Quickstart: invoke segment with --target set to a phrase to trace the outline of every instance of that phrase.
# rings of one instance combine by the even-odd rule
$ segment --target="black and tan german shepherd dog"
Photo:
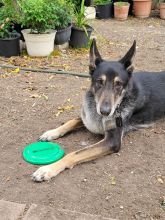
[[[41,141],[48,141],[56,139],[77,128],[84,126],[90,131],[97,134],[103,134],[104,138],[99,142],[93,145],[84,148],[74,152],[70,153],[57,162],[52,164],[41,167],[32,175],[32,179],[39,182],[41,181],[48,180],[55,176],[67,168],[71,168],[80,163],[92,160],[104,155],[111,154],[120,150],[123,135],[130,130],[148,126],[155,121],[165,116],[165,72],[155,73],[157,72],[141,72],[133,73],[132,61],[135,55],[136,48],[136,44],[135,40],[132,46],[123,58],[118,61],[107,61],[103,60],[97,48],[95,39],[93,39],[90,50],[90,60],[89,71],[91,78],[91,85],[89,89],[86,93],[82,105],[81,118],[72,119],[63,125],[55,129],[45,132],[40,138]]]

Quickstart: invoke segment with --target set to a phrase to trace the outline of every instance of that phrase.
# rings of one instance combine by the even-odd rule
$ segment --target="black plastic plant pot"
[[[15,56],[19,56],[20,54],[20,44],[19,40],[20,38],[20,34],[16,33],[13,34],[12,33],[10,38],[0,38],[0,56],[8,57]]]
[[[114,12],[113,3],[107,3],[109,4],[100,5],[96,5],[96,18],[101,19],[105,19],[114,17]]]
[[[84,29],[78,28],[74,26],[73,25],[72,29],[70,41],[70,46],[74,47],[75,48],[84,48],[88,46],[88,41],[89,43],[90,36],[93,30],[94,29],[90,26],[86,26],[86,28],[87,34]]]
[[[85,0],[84,5],[88,7],[89,6],[93,5],[93,0]]]
[[[24,43],[25,41],[25,40],[21,31],[24,29],[28,29],[29,27],[22,26],[21,24],[15,23],[14,24],[14,30],[18,33],[20,34],[20,41],[21,39]]]
[[[55,43],[56,45],[60,45],[65,43],[69,41],[70,40],[71,32],[72,25],[70,24],[67,28],[59,30],[57,30],[55,38]]]

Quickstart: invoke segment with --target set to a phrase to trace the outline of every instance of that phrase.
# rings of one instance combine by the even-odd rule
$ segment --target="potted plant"
[[[151,8],[152,4],[152,0],[133,0],[133,4],[134,12],[135,17],[140,18],[146,18],[150,16]]]
[[[115,19],[120,20],[125,20],[127,19],[130,5],[128,2],[115,2],[114,5],[114,15]]]
[[[57,17],[56,21],[55,22],[55,27],[53,27],[57,30],[55,38],[55,43],[56,45],[60,45],[65,43],[69,41],[70,40],[71,32],[72,23],[73,11],[73,4],[72,4],[69,2],[59,1],[59,8],[56,13]]]
[[[54,41],[56,32],[53,28],[54,24],[57,19],[56,12],[59,9],[57,4],[56,1],[46,0],[20,0],[19,3],[21,9],[22,17],[22,24],[25,26],[30,26],[30,29],[26,29],[22,30],[23,36],[24,36],[28,54],[31,56],[48,56],[54,49]]]
[[[76,48],[87,47],[89,42],[90,36],[93,30],[94,29],[90,26],[88,24],[87,20],[85,16],[85,11],[84,0],[82,0],[80,10],[75,13],[75,22],[72,27],[71,37],[70,40],[70,44],[71,46]]]
[[[111,0],[94,0],[94,5],[96,5],[96,17],[100,19],[104,19],[108,18],[113,17],[113,2],[112,4]]]
[[[165,19],[165,1],[161,2],[160,2],[159,6],[160,10],[160,17],[161,19]]]
[[[22,29],[21,24],[20,18],[21,16],[19,8],[19,6],[16,0],[2,0],[0,1],[4,4],[3,5],[1,12],[3,11],[4,16],[10,18],[11,23],[12,25],[12,29],[14,30],[21,35],[20,39],[23,40],[23,36],[21,32]]]
[[[19,43],[20,35],[12,29],[13,26],[11,21],[10,18],[6,17],[6,14],[2,7],[0,14],[0,56],[10,57],[12,56],[16,56],[20,55],[20,45]]]

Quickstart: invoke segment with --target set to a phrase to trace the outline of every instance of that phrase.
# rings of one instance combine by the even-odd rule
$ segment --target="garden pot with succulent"
[[[113,17],[113,2],[112,4],[111,0],[94,0],[94,4],[96,7],[96,17],[100,19],[106,19],[112,17]]]
[[[59,8],[58,7],[58,1],[42,0],[20,0],[19,3],[21,9],[22,17],[22,24],[25,26],[30,26],[30,29],[26,29],[22,30],[23,36],[24,36],[28,54],[31,56],[48,56],[54,49],[54,41],[56,32],[53,28],[55,23],[57,19],[57,13],[56,13]]]
[[[89,25],[88,24],[87,20],[85,16],[85,11],[84,0],[82,0],[80,10],[75,13],[75,22],[72,27],[72,29],[70,41],[70,45],[75,48],[80,48],[89,46],[88,45],[88,43],[90,39],[90,36],[93,30],[93,28]]]
[[[150,0],[133,0],[133,4],[134,12],[135,17],[140,18],[146,18],[150,16],[151,11],[152,1]]]
[[[115,2],[114,5],[114,15],[115,19],[120,20],[125,20],[127,19],[130,5],[128,2]]]

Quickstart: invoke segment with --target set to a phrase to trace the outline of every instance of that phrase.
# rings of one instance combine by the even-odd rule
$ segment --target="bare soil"
[[[26,145],[37,140],[38,137],[45,131],[56,127],[68,120],[79,115],[81,104],[82,96],[89,85],[89,79],[69,76],[55,75],[40,73],[23,72],[18,70],[7,70],[1,69],[0,82],[0,146],[1,150],[0,169],[0,199],[3,199],[20,203],[33,203],[49,205],[57,209],[61,208],[110,217],[123,220],[132,219],[151,219],[149,220],[165,219],[165,209],[162,205],[161,197],[165,196],[165,126],[164,119],[149,129],[143,129],[129,134],[124,139],[121,151],[117,154],[98,159],[92,162],[84,163],[70,170],[65,171],[49,182],[45,182],[38,184],[31,181],[30,176],[38,167],[27,163],[22,159],[22,151]],[[137,41],[137,52],[135,60],[135,70],[159,71],[165,69],[165,22],[156,17],[147,19],[142,20],[131,18],[124,22],[119,22],[114,20],[98,21],[93,21],[92,24],[95,28],[100,51],[105,59],[117,59],[123,56],[129,48],[135,38]],[[10,64],[31,67],[49,68],[56,69],[63,69],[76,72],[88,72],[88,50],[76,50],[70,49],[59,54],[58,53],[48,58],[29,58],[26,54],[20,58],[0,59],[1,64]],[[100,138],[83,129],[74,132],[58,140],[67,153],[98,141]],[[58,107],[74,105],[74,109],[71,107],[58,115]]]

